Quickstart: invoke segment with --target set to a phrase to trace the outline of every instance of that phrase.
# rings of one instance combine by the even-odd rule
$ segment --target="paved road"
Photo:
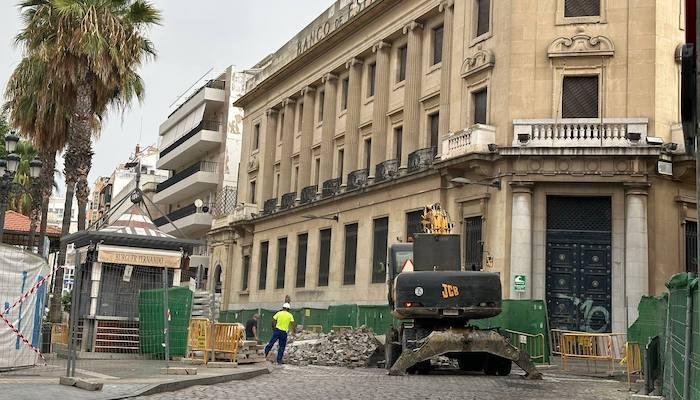
[[[427,376],[388,377],[382,369],[349,369],[329,367],[299,367],[287,365],[276,369],[272,373],[246,381],[233,382],[210,386],[198,386],[172,393],[166,393],[140,398],[146,400],[187,399],[191,400],[208,399],[273,399],[277,400],[314,399],[387,399],[391,400],[446,399],[496,399],[511,400],[530,399],[555,400],[568,399],[575,400],[628,399],[629,395],[624,384],[615,381],[568,376],[555,373],[547,373],[544,381],[526,381],[515,375],[504,377],[487,377],[483,375],[463,375],[455,373],[437,372]]]

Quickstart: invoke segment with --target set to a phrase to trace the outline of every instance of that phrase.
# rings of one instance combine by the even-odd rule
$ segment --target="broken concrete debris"
[[[303,331],[290,339],[285,355],[285,362],[289,364],[304,366],[308,365],[337,366],[353,368],[366,366],[369,359],[381,344],[369,328],[362,326],[358,328],[333,331],[327,334]]]

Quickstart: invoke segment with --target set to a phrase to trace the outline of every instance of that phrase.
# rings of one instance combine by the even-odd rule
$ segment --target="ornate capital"
[[[628,183],[624,183],[623,185],[625,189],[625,195],[628,196],[632,195],[643,196],[648,196],[648,191],[651,186],[651,184],[644,182],[630,182]]]
[[[410,22],[404,26],[403,30],[403,34],[407,34],[412,31],[418,29],[423,29],[423,25],[415,21]]]
[[[453,8],[454,6],[454,0],[443,0],[438,7],[438,11],[442,13],[443,12],[450,8]]]
[[[486,69],[491,68],[495,65],[495,56],[493,52],[489,50],[480,49],[470,57],[465,60],[462,66],[462,77],[465,78],[478,72]]]
[[[383,40],[385,41],[380,41],[375,44],[372,48],[372,52],[377,53],[378,51],[386,48],[387,49],[391,47],[391,43],[387,41]]]
[[[322,78],[322,83],[325,83],[329,81],[334,81],[338,79],[338,76],[332,73],[326,73]]]
[[[279,112],[277,109],[270,108],[272,109],[267,109],[266,112],[265,111],[267,117],[276,117]]]
[[[352,58],[348,60],[345,65],[347,70],[348,69],[349,69],[356,65],[361,65],[363,64],[363,60],[358,58]]]
[[[515,193],[519,193],[532,194],[534,185],[534,182],[528,181],[514,181],[509,183],[511,187],[512,192],[515,194]]]
[[[604,36],[598,36],[594,37],[584,34],[577,34],[570,38],[562,37],[555,39],[550,45],[548,49],[548,58],[587,56],[613,56],[615,52],[614,44],[610,39]]]
[[[302,97],[308,95],[306,94],[311,94],[315,92],[316,90],[316,88],[311,86],[305,86],[301,91],[300,93]]]
[[[294,99],[290,98],[285,98],[282,103],[282,107],[285,107],[290,106],[295,104],[296,102]]]

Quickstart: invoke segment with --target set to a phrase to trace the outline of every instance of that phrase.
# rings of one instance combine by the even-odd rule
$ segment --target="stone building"
[[[259,63],[236,105],[245,109],[238,209],[227,217],[215,220],[210,234],[211,264],[223,267],[223,308],[233,310],[276,306],[288,294],[297,307],[342,304],[386,304],[385,265],[387,245],[408,240],[418,231],[421,208],[438,201],[448,210],[462,239],[463,268],[500,272],[505,299],[545,299],[552,327],[598,331],[622,331],[637,318],[636,305],[642,295],[660,293],[671,274],[694,267],[692,249],[696,219],[693,160],[687,156],[680,123],[678,46],[685,42],[684,1],[560,0],[491,1],[487,0],[339,0],[274,54]]]

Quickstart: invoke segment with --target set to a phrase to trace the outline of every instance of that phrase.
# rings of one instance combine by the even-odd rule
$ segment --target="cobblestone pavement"
[[[198,386],[172,393],[166,393],[140,398],[145,400],[188,399],[292,399],[387,399],[394,400],[409,399],[413,400],[422,399],[499,399],[508,400],[533,399],[554,400],[567,399],[576,400],[629,399],[625,384],[616,381],[579,377],[545,372],[545,379],[541,381],[527,381],[514,374],[507,377],[489,377],[481,375],[439,371],[427,376],[388,377],[383,369],[350,369],[330,367],[298,367],[286,365],[274,370],[271,374],[248,380],[209,386]]]

